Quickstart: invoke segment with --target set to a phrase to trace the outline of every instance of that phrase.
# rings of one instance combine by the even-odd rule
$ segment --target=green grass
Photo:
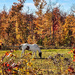
[[[69,53],[68,52],[72,49],[44,49],[40,50],[42,51],[42,57],[44,58],[46,58],[50,55],[54,55],[58,53],[63,54]],[[13,53],[16,54],[19,59],[21,55],[21,50],[17,50]],[[6,52],[10,50],[0,50],[0,59],[3,54],[4,56],[5,51]],[[26,49],[25,53],[27,53],[31,52],[32,53],[31,51],[27,51]],[[38,51],[37,54],[38,58],[39,56],[38,55]]]
[[[64,54],[64,57],[68,56],[67,57],[71,55],[72,54],[68,54],[68,52],[72,49],[44,49],[40,50],[42,51],[42,58],[47,58],[50,56],[53,56],[57,54],[57,53]],[[16,60],[17,62],[20,58],[21,60],[21,50],[17,50],[12,54],[15,54],[17,56],[17,60]],[[0,50],[0,58],[6,53],[4,52],[9,52],[11,50]],[[27,51],[26,49],[25,54],[31,52],[32,54],[32,51]],[[37,50],[37,58],[39,58],[38,54],[39,54]],[[38,61],[39,60],[40,62],[40,59],[38,59],[36,59],[37,63]],[[35,54],[32,56],[35,57]],[[43,60],[45,59],[42,59]]]

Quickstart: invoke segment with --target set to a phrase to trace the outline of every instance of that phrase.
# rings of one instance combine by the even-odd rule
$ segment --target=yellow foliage
[[[3,41],[1,40],[0,40],[1,43]]]
[[[18,70],[18,67],[15,67],[15,70]]]
[[[2,70],[0,70],[0,73],[2,73]]]
[[[29,72],[26,72],[27,75],[29,75]]]
[[[34,59],[33,57],[32,61],[36,60]]]
[[[26,64],[28,65],[27,66],[31,67],[32,65],[32,63],[30,62]]]
[[[16,34],[16,38],[19,39],[20,37],[19,33],[17,36]]]
[[[27,63],[27,60],[26,59],[22,60],[26,63]]]
[[[2,42],[2,41],[1,39],[0,42],[0,46]]]

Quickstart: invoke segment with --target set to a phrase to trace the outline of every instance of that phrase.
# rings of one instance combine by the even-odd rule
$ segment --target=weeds
[[[5,52],[4,56],[3,54],[0,60],[0,74],[5,75],[74,75],[75,73],[75,48],[72,48],[74,49],[69,52],[65,54],[62,54],[58,53],[54,55],[53,54],[49,56],[46,58],[39,59],[33,58],[31,60],[32,53],[26,53],[24,57],[19,59],[20,60],[16,60],[18,59],[18,55],[14,53],[16,52],[14,50]]]

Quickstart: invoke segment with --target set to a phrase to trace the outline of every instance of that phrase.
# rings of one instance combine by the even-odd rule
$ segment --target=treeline
[[[43,13],[43,10],[47,4],[45,0],[39,1],[41,0],[33,0],[34,2],[34,4],[37,9],[38,10],[34,13],[38,16],[37,17],[32,13],[30,14],[21,12],[22,10],[23,5],[24,7],[24,3],[25,1],[23,0],[17,0],[20,2],[18,3],[13,3],[13,4],[9,12],[7,13],[5,9],[4,8],[2,12],[1,10],[0,17],[0,39],[3,41],[4,45],[8,45],[9,46],[14,45],[18,45],[22,43],[36,43],[40,45],[42,45],[46,47],[52,46],[54,45],[55,47],[64,46],[72,46],[75,42],[75,18],[74,13],[70,14],[66,15],[68,14],[61,12],[63,11],[60,11],[59,7],[52,8],[52,7],[53,6],[49,5],[46,10],[45,8],[45,13]]]

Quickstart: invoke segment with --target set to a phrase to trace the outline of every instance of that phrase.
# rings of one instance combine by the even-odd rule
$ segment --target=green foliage
[[[37,43],[37,44],[42,45],[42,39],[40,39]]]

